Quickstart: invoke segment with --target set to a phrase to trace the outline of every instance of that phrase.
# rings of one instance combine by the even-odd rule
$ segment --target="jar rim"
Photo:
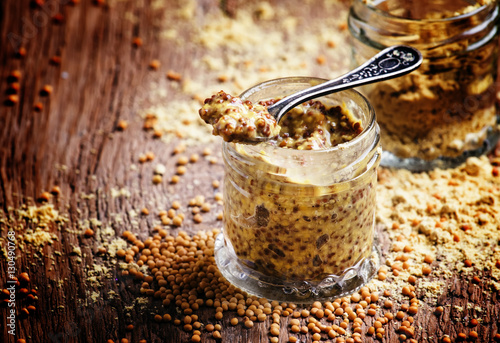
[[[350,98],[357,97],[366,105],[369,115],[368,120],[368,124],[361,133],[351,140],[325,149],[309,150],[301,150],[275,146],[267,142],[263,142],[255,145],[257,147],[263,147],[263,146],[276,149],[276,151],[292,151],[297,154],[302,155],[314,155],[329,154],[333,152],[348,149],[352,146],[356,146],[359,142],[364,139],[374,130],[376,125],[377,125],[375,111],[367,98],[357,90],[353,89],[348,89],[337,93],[351,94]],[[291,77],[286,77],[269,80],[260,83],[242,92],[239,96],[243,99],[248,97],[260,90],[274,85],[285,84],[313,82],[318,84],[329,81],[328,79],[314,77],[298,76],[293,76]]]
[[[443,18],[435,19],[413,18],[407,18],[395,15],[374,6],[365,0],[354,0],[372,11],[378,15],[395,20],[424,23],[444,23],[462,20],[471,17],[473,17],[490,7],[496,5],[495,1],[480,6],[469,12],[464,13],[454,16]],[[478,1],[474,0],[477,5]]]

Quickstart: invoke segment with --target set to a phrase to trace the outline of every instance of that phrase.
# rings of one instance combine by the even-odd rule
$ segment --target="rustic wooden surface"
[[[50,228],[58,240],[41,251],[30,245],[17,250],[16,270],[29,272],[32,286],[38,290],[37,311],[26,318],[17,317],[16,338],[24,338],[28,342],[104,342],[108,339],[118,340],[127,336],[133,343],[145,338],[148,342],[188,342],[191,335],[170,324],[153,322],[151,306],[130,308],[140,294],[138,284],[119,275],[117,268],[111,271],[113,278],[102,280],[102,287],[96,287],[87,280],[86,268],[105,262],[107,257],[96,253],[103,237],[86,238],[74,232],[83,229],[82,219],[97,218],[106,226],[116,212],[123,214],[123,225],[111,225],[117,236],[132,226],[132,220],[140,221],[136,233],[145,238],[152,229],[152,216],[136,219],[126,214],[143,207],[168,208],[174,195],[185,201],[200,193],[213,193],[212,180],[221,180],[223,175],[221,159],[214,166],[204,159],[174,186],[165,182],[158,186],[151,184],[152,164],[137,164],[137,157],[146,151],[153,151],[161,163],[173,171],[175,162],[171,154],[175,141],[169,144],[151,138],[151,134],[143,130],[136,99],[147,90],[146,83],[153,72],[147,67],[150,60],[161,57],[162,73],[171,68],[186,75],[200,72],[189,66],[190,56],[203,53],[201,49],[170,47],[159,39],[157,23],[161,12],[150,9],[152,1],[112,1],[109,6],[86,0],[72,6],[68,0],[45,1],[53,6],[48,10],[33,6],[29,0],[2,0],[0,6],[0,86],[2,101],[6,99],[7,77],[12,70],[18,69],[22,71],[18,104],[0,107],[0,208],[5,211],[36,203],[38,195],[58,184],[61,188],[61,195],[52,201],[61,212],[67,214],[68,221]],[[415,316],[418,341],[435,342],[446,333],[455,340],[459,332],[465,331],[468,302],[482,305],[484,321],[479,329],[479,342],[489,342],[498,330],[500,307],[497,295],[471,284],[458,275],[450,281],[439,302],[443,305],[465,306],[465,313],[452,312],[449,307],[441,317],[436,317],[429,306]],[[222,342],[268,342],[269,322],[257,325],[252,330],[224,325]],[[239,4],[233,1],[202,0],[195,3],[199,8],[197,20],[203,21],[203,13],[212,10],[225,10],[227,15],[232,15]],[[0,342],[16,342],[6,326],[7,307],[0,308]],[[219,225],[215,218],[215,210],[205,217],[204,223],[197,226],[187,221],[185,230],[207,229]],[[313,1],[303,15],[309,18],[324,10],[320,1]],[[131,197],[114,197],[107,196],[114,187],[131,189]],[[395,323],[388,326],[384,342],[398,342]],[[39,91],[46,84],[53,85],[54,92],[48,97],[40,96]],[[116,130],[117,120],[127,120],[130,124],[125,133]],[[132,38],[139,35],[145,43],[139,49],[132,46]],[[27,55],[21,59],[15,57],[18,46],[26,47]],[[0,264],[0,280],[7,280],[6,262]],[[53,65],[49,61],[53,55],[61,56],[61,65]],[[82,248],[82,262],[72,252],[75,246]],[[122,20],[129,11],[137,17],[136,21]],[[100,295],[96,302],[90,300],[88,295],[95,291]],[[202,311],[202,319],[209,319],[213,309]],[[51,18],[57,13],[63,14],[62,22],[58,23]],[[44,104],[41,112],[33,111],[36,102]],[[165,12],[176,1],[162,3]],[[20,311],[24,300],[19,299],[16,309]],[[204,145],[189,150],[200,153]],[[133,331],[127,331],[125,326],[134,323]],[[5,237],[7,228],[4,222],[1,233]],[[214,341],[205,332],[203,340]],[[116,297],[109,297],[110,289],[117,293]],[[130,169],[131,164],[136,164],[138,169]],[[218,145],[212,145],[216,152]]]

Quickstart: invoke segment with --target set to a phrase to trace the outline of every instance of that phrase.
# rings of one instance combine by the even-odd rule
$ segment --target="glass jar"
[[[496,89],[498,50],[498,28],[499,6],[497,1],[483,0],[482,5],[472,0],[423,0],[417,1],[395,0],[354,0],[349,13],[348,24],[353,40],[353,55],[358,65],[386,47],[398,44],[410,45],[420,50],[424,58],[421,68],[405,76],[363,87],[360,91],[367,96],[375,110],[381,130],[381,141],[384,152],[381,164],[385,166],[401,167],[416,171],[457,166],[470,156],[476,156],[486,153],[495,146],[499,133],[497,122]]]
[[[216,262],[221,272],[231,283],[252,294],[274,300],[304,303],[340,297],[355,291],[367,282],[378,269],[378,254],[374,238],[375,195],[377,176],[376,170],[380,162],[379,131],[374,112],[367,100],[356,91],[350,90],[319,98],[323,104],[346,106],[356,120],[360,120],[364,130],[354,139],[331,148],[319,150],[303,150],[280,148],[268,143],[249,145],[223,142],[223,157],[225,165],[224,193],[224,229],[216,240],[215,253]],[[256,86],[244,92],[240,98],[254,102],[282,97],[326,80],[298,77],[272,80]]]

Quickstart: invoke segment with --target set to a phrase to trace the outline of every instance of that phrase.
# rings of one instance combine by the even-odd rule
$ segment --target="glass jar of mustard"
[[[216,240],[215,258],[221,272],[231,283],[252,294],[274,300],[304,303],[329,299],[354,292],[367,282],[378,269],[379,258],[374,238],[375,195],[377,178],[377,168],[380,162],[379,131],[374,112],[367,100],[358,91],[350,90],[317,99],[326,107],[344,108],[362,125],[362,131],[353,139],[329,148],[314,150],[301,150],[302,145],[290,149],[267,143],[252,145],[223,142],[223,157],[225,165],[224,194],[224,229]],[[326,80],[299,77],[272,80],[251,88],[241,95],[242,100],[256,101],[280,98]]]
[[[423,0],[417,1],[395,0],[354,0],[349,13],[348,26],[353,38],[353,52],[357,65],[384,48],[398,44],[410,45],[420,50],[425,59],[419,69],[403,77],[362,87],[361,91],[367,96],[375,110],[381,130],[381,141],[384,151],[381,164],[385,166],[401,167],[416,171],[457,166],[468,157],[484,154],[494,147],[499,135],[497,123],[496,92],[498,49],[498,32],[499,6],[497,1],[489,0]]]

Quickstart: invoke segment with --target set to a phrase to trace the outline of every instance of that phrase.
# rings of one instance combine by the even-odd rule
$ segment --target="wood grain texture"
[[[38,289],[37,311],[24,319],[18,314],[15,338],[9,334],[5,322],[7,307],[0,308],[0,340],[7,343],[23,337],[28,342],[104,342],[108,339],[118,340],[125,337],[133,343],[145,338],[148,342],[189,342],[191,336],[179,327],[153,321],[153,314],[160,305],[154,301],[143,306],[137,302],[141,296],[138,283],[120,275],[118,267],[110,268],[110,278],[102,278],[98,287],[87,278],[94,265],[109,264],[110,256],[98,254],[98,248],[109,238],[102,228],[110,227],[118,237],[127,229],[145,238],[153,231],[154,215],[136,217],[131,213],[144,207],[167,209],[176,198],[185,203],[198,194],[214,194],[212,180],[222,180],[223,168],[220,153],[215,153],[219,161],[213,165],[203,158],[175,186],[165,182],[157,186],[152,184],[153,163],[137,164],[138,155],[151,151],[156,155],[155,161],[166,165],[168,178],[176,168],[172,151],[178,140],[168,143],[150,138],[151,134],[143,130],[139,112],[151,79],[171,69],[188,76],[200,73],[189,62],[206,51],[193,45],[171,46],[160,38],[160,22],[174,18],[170,14],[182,2],[164,1],[157,9],[158,0],[112,1],[107,6],[84,0],[73,6],[69,0],[48,0],[40,7],[27,0],[5,0],[0,3],[0,87],[2,102],[7,99],[8,75],[14,70],[21,70],[19,101],[15,106],[0,106],[0,208],[14,217],[2,224],[1,236],[5,237],[9,226],[22,226],[26,230],[33,227],[33,223],[14,215],[14,209],[36,204],[40,194],[56,185],[61,186],[61,194],[50,201],[68,219],[58,224],[51,223],[48,230],[58,238],[53,244],[46,245],[40,250],[28,244],[16,251],[16,269],[29,272],[32,287]],[[478,330],[478,342],[489,342],[499,330],[500,307],[497,294],[475,285],[457,275],[449,281],[438,303],[446,305],[444,315],[434,316],[432,306],[424,306],[415,317],[417,340],[423,342],[436,342],[447,333],[455,340],[459,332],[467,332],[468,317],[478,313],[484,320]],[[223,342],[269,342],[269,321],[255,326],[252,330],[231,326],[227,315],[223,322]],[[203,0],[194,3],[197,8],[194,20],[202,22],[209,11],[222,11],[233,17],[239,2]],[[320,14],[330,15],[322,1],[311,1],[306,9],[300,8],[301,1],[292,1],[296,12],[310,19]],[[204,223],[197,225],[189,219],[183,228],[189,232],[220,226],[214,217],[220,206],[204,216]],[[398,342],[397,321],[386,325],[385,342]],[[213,322],[213,309],[205,309],[199,312],[203,323]],[[157,72],[148,69],[148,62],[159,57],[163,67]],[[7,265],[3,255],[0,265],[0,280],[7,280]],[[113,189],[130,189],[130,196],[110,196]],[[130,125],[124,133],[116,129],[119,120],[127,120]],[[95,230],[95,238],[86,238],[81,232],[87,226]],[[41,96],[40,91],[47,83],[53,87],[51,96]],[[391,242],[380,231],[382,249],[386,252]],[[287,318],[282,320],[282,342],[287,341]],[[145,43],[140,47],[133,47],[132,40],[139,35]],[[170,97],[178,99],[185,97],[172,86]],[[61,65],[52,65],[49,60],[56,55],[61,57]],[[15,58],[19,47],[26,48],[27,56]],[[198,145],[188,150],[200,154],[206,145]],[[27,300],[19,298],[16,311],[27,305]],[[58,12],[64,17],[61,23],[55,22],[53,18]],[[467,307],[468,303],[479,305],[482,312]],[[202,334],[203,341],[214,341],[207,332]],[[37,113],[33,108],[39,101],[44,109]],[[207,145],[214,151],[218,151],[218,143]],[[133,323],[135,328],[128,332],[126,325]],[[179,34],[189,36],[188,32],[179,29]],[[95,301],[90,297],[94,291],[98,295]],[[101,224],[84,220],[97,219]],[[81,257],[74,251],[81,248]]]

